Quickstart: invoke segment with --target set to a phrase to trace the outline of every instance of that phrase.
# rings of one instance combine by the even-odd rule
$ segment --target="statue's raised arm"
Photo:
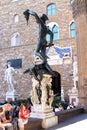
[[[39,17],[36,12],[32,11],[28,9],[22,14],[24,14],[27,21],[28,23],[29,17],[30,15],[34,16],[38,25],[38,35],[36,47],[34,53],[35,51],[35,56],[39,56],[41,58],[42,62],[42,63],[46,63],[47,62],[46,55],[46,47],[49,47],[53,45],[53,33],[48,27],[47,25],[46,27],[46,22],[48,19],[47,15],[45,14],[41,14],[43,15]],[[47,43],[46,37],[48,33],[50,36],[49,44],[48,41]]]
[[[46,22],[48,19],[48,18],[46,14],[42,14],[41,16],[37,16],[39,15],[35,12],[31,10],[28,9],[23,13],[28,23],[29,17],[30,15],[34,16],[37,24],[38,24],[38,36],[35,50],[34,51],[34,55],[36,58],[34,64],[34,66],[33,66],[29,69],[27,69],[24,73],[30,72],[30,73],[35,76],[33,77],[37,80],[39,80],[38,77],[39,74],[40,76],[40,81],[42,77],[41,74],[45,74],[44,73],[48,74],[48,73],[52,75],[55,75],[51,68],[47,63],[46,48],[52,46],[53,46],[53,32],[48,28],[50,27],[46,26]],[[41,62],[37,64],[36,61],[36,59],[38,59],[39,56]],[[48,42],[46,37],[49,33],[50,37],[49,42]]]
[[[42,24],[43,27],[44,25],[40,18],[37,14],[37,13],[31,10],[27,9],[28,10],[24,11],[24,14],[27,21],[28,23],[29,17],[30,15],[34,16],[36,20],[36,21],[38,24]]]

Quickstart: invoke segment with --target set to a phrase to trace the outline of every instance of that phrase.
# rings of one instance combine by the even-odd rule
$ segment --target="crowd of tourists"
[[[24,104],[23,102],[20,106],[18,105],[12,105],[8,103],[0,106],[0,129],[3,130],[24,130],[24,126],[28,121],[28,119],[30,115],[30,110],[29,105],[26,101]]]
[[[69,109],[76,108],[77,106],[77,105],[74,101],[73,103],[69,103],[66,107],[65,109],[64,107],[60,102],[58,106],[59,107],[57,107],[52,110],[55,112],[62,111],[66,109],[68,110]]]
[[[25,102],[20,105],[20,106],[16,104],[17,105],[11,105],[10,103],[6,103],[6,104],[0,106],[0,130],[24,130],[24,125],[27,124],[30,114],[31,110],[31,105],[29,103]],[[53,111],[56,112],[65,110],[64,106],[60,103],[59,103],[58,107],[54,108]],[[76,107],[76,106],[75,104],[71,104],[71,103],[67,105],[66,109],[71,109]]]

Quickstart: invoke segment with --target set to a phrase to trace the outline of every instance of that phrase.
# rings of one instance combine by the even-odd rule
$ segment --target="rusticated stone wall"
[[[7,82],[5,80],[5,71],[7,67],[7,60],[10,59],[17,59],[21,58],[22,60],[22,68],[18,69],[15,69],[14,80],[15,81],[17,82],[14,82],[14,87],[17,92],[19,96],[19,98],[22,97],[20,98],[25,98],[29,96],[31,92],[32,87],[31,84],[30,75],[28,74],[23,74],[24,71],[28,68],[29,68],[32,63],[33,59],[33,57],[29,54],[32,54],[33,46],[34,45],[30,46],[27,46],[27,45],[25,46],[18,47],[12,48],[10,47],[5,49],[1,49],[0,52],[0,59],[3,59],[1,60],[0,61],[0,67],[1,65],[0,70],[1,77],[0,80],[0,96],[1,98],[5,98],[5,93],[6,93],[8,89]]]
[[[4,74],[6,67],[7,60],[12,59],[22,58],[22,68],[18,69],[16,69],[17,73],[17,74],[15,77],[16,81],[15,86],[16,91],[18,92],[19,98],[25,98],[30,96],[30,94],[32,87],[30,75],[26,74],[24,76],[23,71],[31,66],[33,61],[33,52],[37,39],[37,26],[36,22],[34,18],[30,16],[28,26],[25,19],[23,13],[26,9],[30,9],[36,11],[39,15],[43,15],[41,14],[46,13],[46,8],[49,4],[54,3],[56,4],[56,7],[57,13],[54,15],[49,16],[49,19],[47,23],[54,22],[55,22],[58,24],[59,28],[59,40],[53,42],[55,46],[64,47],[71,47],[72,49],[72,56],[77,55],[76,41],[75,38],[71,38],[70,35],[70,30],[69,26],[72,21],[73,21],[72,12],[70,5],[70,1],[68,0],[62,0],[64,1],[58,0],[20,0],[16,1],[10,0],[3,0],[5,1],[0,0],[0,72],[1,76],[0,81],[0,87],[1,99],[5,98],[5,94],[7,90],[7,86],[5,81],[4,80]],[[72,62],[69,64],[55,65],[52,66],[53,70],[54,70],[60,73],[61,77],[61,86],[63,86],[65,91],[66,97],[67,95],[67,90],[73,86],[72,67]],[[11,38],[14,33],[17,33],[17,31],[20,35],[20,44],[17,46],[11,46]],[[15,14],[18,14],[19,18],[19,22],[16,23],[15,24],[13,19]],[[72,60],[72,58],[71,57],[71,62]]]

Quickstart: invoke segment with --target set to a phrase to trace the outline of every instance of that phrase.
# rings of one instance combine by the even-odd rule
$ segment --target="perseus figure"
[[[37,14],[37,13],[28,9],[24,12],[25,17],[28,23],[29,17],[30,15],[34,16],[38,25],[38,38],[36,46],[34,53],[35,53],[35,56],[39,56],[41,58],[42,62],[42,64],[46,63],[47,61],[46,51],[46,47],[49,47],[53,45],[53,33],[48,27],[47,25],[46,27],[46,22],[48,19],[47,15],[43,14],[40,18]],[[50,35],[50,39],[49,43],[47,42],[46,37],[47,33],[48,34]]]

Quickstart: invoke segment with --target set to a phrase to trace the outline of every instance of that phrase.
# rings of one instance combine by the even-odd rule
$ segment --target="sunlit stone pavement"
[[[60,123],[56,126],[52,128],[47,129],[50,130],[87,130],[87,113],[85,114],[81,114],[77,116],[71,118]]]

